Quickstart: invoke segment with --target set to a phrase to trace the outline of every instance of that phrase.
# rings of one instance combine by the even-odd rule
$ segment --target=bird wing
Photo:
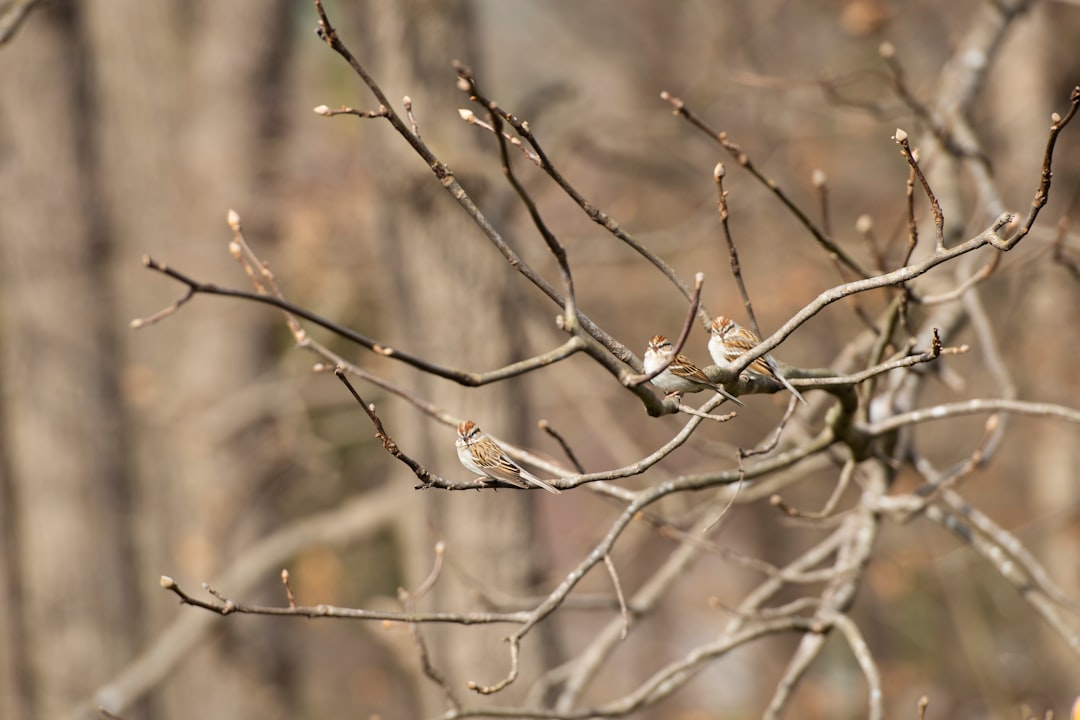
[[[496,479],[521,487],[527,486],[521,475],[526,472],[504,453],[500,452],[498,456],[489,458],[489,463],[486,467],[487,474]]]
[[[501,453],[489,470],[489,474],[495,478],[519,487],[527,487],[531,484],[544,489],[554,494],[561,494],[561,491],[550,484],[522,468],[504,453]]]
[[[697,383],[704,385],[719,393],[731,401],[740,406],[745,405],[738,398],[730,393],[722,386],[714,382],[699,368],[686,358],[680,354],[673,363],[669,366],[669,370],[675,374]]]

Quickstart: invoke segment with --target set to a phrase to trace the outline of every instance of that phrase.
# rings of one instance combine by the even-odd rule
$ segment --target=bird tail
[[[790,392],[801,402],[805,405],[809,404],[802,395],[792,386],[788,380],[778,373],[774,375],[786,389]]]
[[[544,489],[545,490],[553,494],[561,494],[562,491],[547,482],[524,470],[521,470],[520,477],[528,483]]]
[[[721,385],[717,384],[718,385],[714,385],[714,389],[720,394],[726,398],[739,406],[744,406],[744,403],[735,396],[724,389]]]

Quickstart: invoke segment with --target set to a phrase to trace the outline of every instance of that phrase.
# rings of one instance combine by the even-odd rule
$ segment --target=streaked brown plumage
[[[469,419],[458,424],[456,446],[459,459],[465,468],[480,476],[502,481],[521,488],[533,486],[542,488],[554,494],[561,494],[560,490],[525,470],[507,456],[494,440],[484,433]]]
[[[717,316],[713,321],[711,327],[711,336],[707,347],[713,360],[716,364],[733,362],[760,343],[756,335],[733,320],[723,316]],[[749,363],[745,371],[767,377],[780,383],[794,395],[797,399],[805,404],[807,400],[779,373],[775,360],[768,353]]]
[[[669,394],[693,393],[708,389],[717,392],[738,405],[744,405],[739,399],[711,380],[683,354],[678,353],[664,371],[653,378],[652,384]],[[651,373],[661,366],[671,355],[674,350],[673,344],[663,335],[655,335],[650,340],[643,361],[646,372]]]

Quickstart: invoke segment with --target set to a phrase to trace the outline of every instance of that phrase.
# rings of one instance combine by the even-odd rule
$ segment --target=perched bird
[[[760,343],[759,339],[752,331],[745,328],[729,318],[718,316],[711,323],[711,335],[708,345],[709,352],[714,362],[718,364],[733,362]],[[755,359],[745,370],[750,373],[767,377],[780,383],[800,401],[806,404],[805,398],[779,373],[775,360],[767,354]]]
[[[650,381],[657,387],[669,394],[693,393],[708,389],[718,392],[726,398],[741,406],[742,402],[718,384],[713,382],[682,353],[676,355],[669,365]],[[650,340],[643,359],[646,372],[651,373],[661,366],[673,354],[674,345],[664,335],[655,335]]]
[[[560,490],[523,469],[510,458],[505,453],[492,438],[485,434],[469,419],[458,424],[456,446],[459,460],[466,469],[478,475],[497,480],[522,488],[533,486],[540,487],[554,494],[561,494]]]

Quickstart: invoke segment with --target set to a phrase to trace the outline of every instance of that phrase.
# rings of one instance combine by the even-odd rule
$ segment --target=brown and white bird
[[[729,318],[718,315],[711,324],[711,335],[708,345],[710,355],[715,363],[720,364],[733,362],[760,343],[759,339],[752,331],[745,328]],[[746,372],[767,377],[780,383],[800,401],[806,404],[806,400],[779,372],[776,362],[769,353],[757,358],[746,367]]]
[[[477,475],[497,480],[522,488],[533,486],[542,488],[554,494],[561,494],[560,490],[523,469],[509,457],[505,453],[494,440],[484,433],[469,419],[458,424],[456,447],[459,460],[465,468]]]
[[[742,402],[718,384],[713,382],[683,354],[679,353],[662,372],[653,378],[651,382],[665,393],[672,394],[693,393],[708,389],[719,393],[728,399],[741,406]],[[674,350],[673,344],[664,335],[657,335],[651,338],[643,358],[643,362],[646,373],[652,373],[671,357]]]

